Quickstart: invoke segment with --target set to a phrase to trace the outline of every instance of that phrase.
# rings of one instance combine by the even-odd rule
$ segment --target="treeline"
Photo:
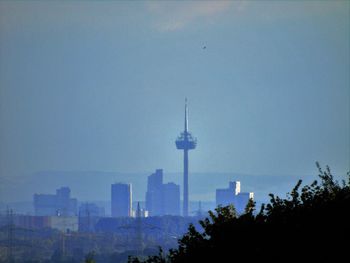
[[[178,248],[169,250],[166,254],[160,249],[159,254],[145,259],[130,257],[128,261],[133,263],[146,262],[233,262],[241,260],[269,262],[274,261],[280,262],[291,261],[312,261],[341,262],[347,255],[350,230],[350,172],[348,172],[348,181],[336,182],[328,166],[324,171],[317,162],[319,174],[319,181],[315,180],[312,184],[303,186],[301,179],[285,199],[270,194],[270,203],[262,205],[259,211],[255,211],[255,203],[251,200],[246,208],[245,214],[238,216],[233,206],[219,207],[213,212],[209,211],[209,217],[199,222],[203,231],[199,231],[191,224],[188,231],[178,242]]]

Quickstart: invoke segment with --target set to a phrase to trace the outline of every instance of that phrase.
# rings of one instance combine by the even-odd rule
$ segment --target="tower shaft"
[[[183,211],[182,215],[185,217],[189,216],[189,197],[188,176],[189,176],[188,172],[189,168],[188,169],[189,164],[188,151],[196,148],[197,142],[196,138],[192,137],[192,136],[188,129],[188,116],[187,99],[185,102],[185,113],[184,130],[180,135],[175,142],[177,149],[182,150],[183,150],[184,154],[184,174],[183,195]]]
[[[184,188],[183,195],[184,193],[183,200],[183,216],[187,217],[188,215],[189,200],[188,189],[188,149],[184,149]]]

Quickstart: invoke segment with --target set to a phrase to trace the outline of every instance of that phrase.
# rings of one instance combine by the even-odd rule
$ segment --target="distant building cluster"
[[[252,192],[241,192],[241,185],[239,181],[235,181],[233,182],[229,182],[229,187],[224,189],[217,189],[216,192],[216,206],[226,206],[232,204],[235,208],[237,213],[240,214],[244,213],[245,209],[246,206],[249,200],[254,198],[254,193]]]
[[[140,217],[172,215],[176,216],[181,215],[180,210],[180,186],[172,182],[166,183],[163,182],[163,169],[156,169],[156,171],[148,176],[147,185],[147,189],[145,197],[145,203],[143,208],[133,209],[132,184],[122,183],[115,183],[111,185],[111,217]],[[89,231],[94,222],[105,215],[104,207],[100,207],[93,203],[81,203],[78,210],[78,200],[70,196],[71,190],[67,187],[62,187],[56,190],[56,194],[34,194],[34,208],[36,216],[45,217],[52,217],[49,221],[43,218],[36,222],[33,218],[26,219],[31,224],[35,225],[48,224],[59,225],[53,217],[63,217],[67,218],[76,216],[80,218],[80,227]],[[216,205],[227,206],[225,205],[233,204],[238,214],[244,213],[245,208],[249,200],[254,198],[254,193],[250,192],[241,192],[241,183],[238,181],[229,182],[229,187],[222,189],[216,189]],[[64,222],[71,220],[67,219]]]
[[[148,178],[146,197],[146,208],[149,212],[149,216],[174,215],[180,215],[180,187],[174,183],[169,183],[163,184],[163,169],[158,169],[152,174]]]
[[[132,185],[124,183],[116,183],[111,185],[111,211],[112,217],[134,217],[141,216],[139,217],[170,215],[180,215],[180,186],[173,183],[163,183],[163,169],[157,169],[154,173],[149,176],[148,180],[146,196],[145,209],[141,209],[138,211],[132,207]]]
[[[111,185],[111,217],[141,217],[171,215],[180,215],[180,186],[171,182],[167,183],[163,183],[163,169],[158,169],[148,177],[147,189],[144,207],[140,207],[133,209],[133,201],[132,184],[128,183],[115,183]],[[27,224],[38,225],[48,225],[48,220],[43,217],[56,217],[67,218],[77,216],[81,219],[79,224],[86,230],[90,229],[91,222],[93,222],[97,219],[105,216],[104,208],[100,207],[93,203],[81,203],[78,209],[78,200],[71,197],[71,190],[67,187],[62,187],[56,190],[56,194],[34,194],[33,199],[34,204],[35,216],[43,218],[37,222],[31,223],[31,218],[24,220],[29,220]],[[49,219],[53,222],[57,219]]]
[[[77,199],[70,197],[70,189],[67,187],[62,187],[56,190],[56,195],[48,194],[34,194],[34,205],[35,215],[40,216],[50,216],[54,215],[61,216],[77,216]]]
[[[33,199],[35,216],[29,215],[17,215],[13,216],[13,223],[17,226],[28,228],[43,228],[48,227],[59,230],[63,232],[72,231],[78,231],[85,232],[98,231],[94,228],[97,226],[100,219],[106,216],[104,208],[94,203],[85,202],[78,205],[78,200],[71,197],[71,190],[67,187],[62,187],[57,189],[55,194],[34,194]],[[111,184],[111,216],[114,218],[128,218],[133,217],[140,218],[161,216],[168,215],[177,216],[181,215],[180,202],[180,186],[172,182],[166,183],[163,182],[163,169],[156,169],[155,172],[148,176],[145,200],[140,207],[140,202],[134,202],[134,207],[133,209],[132,185],[127,183],[117,183]],[[241,183],[238,181],[231,181],[228,188],[220,189],[216,189],[216,206],[226,206],[232,204],[235,208],[238,214],[244,213],[247,204],[249,200],[254,198],[254,192],[241,192]],[[11,216],[7,214],[7,217],[0,217],[0,226],[6,224]]]
[[[188,155],[189,151],[195,149],[197,145],[197,141],[188,130],[188,118],[187,99],[185,105],[185,113],[184,130],[180,135],[175,142],[177,149],[184,151],[184,174],[182,214],[180,211],[180,186],[172,182],[166,183],[163,182],[163,169],[158,169],[147,178],[147,189],[145,197],[145,203],[142,208],[139,201],[136,206],[137,208],[133,210],[133,199],[132,184],[128,183],[117,183],[111,184],[111,216],[115,218],[144,217],[152,217],[168,215],[177,216],[181,215],[185,217],[194,213],[189,211],[189,201],[188,168],[189,160]],[[62,187],[56,190],[56,194],[34,194],[34,204],[35,216],[22,216],[16,217],[19,225],[35,228],[38,227],[49,227],[58,229],[62,231],[74,230],[85,231],[95,231],[94,227],[101,217],[105,217],[105,209],[93,203],[83,203],[78,207],[78,199],[72,198],[70,188],[66,187]],[[239,181],[229,182],[229,188],[216,190],[216,205],[227,206],[233,204],[238,214],[244,213],[245,208],[249,200],[254,198],[254,193],[250,192],[241,192],[241,185]],[[201,214],[200,206],[197,214]],[[7,218],[11,218],[9,213]]]
[[[79,231],[79,222],[78,224],[79,218],[76,216],[59,216],[55,215],[45,216],[38,216],[18,214],[13,214],[12,210],[7,209],[7,215],[0,215],[0,226],[14,226],[27,229],[36,229],[49,228],[56,229],[63,232],[75,231]]]
[[[69,187],[62,187],[56,190],[56,194],[34,194],[33,199],[35,216],[24,215],[15,217],[17,225],[29,228],[43,228],[48,227],[62,231],[66,231],[89,230],[93,230],[91,226],[100,218],[105,216],[104,208],[92,203],[84,203],[80,205],[78,210],[78,200],[70,196],[71,191]]]

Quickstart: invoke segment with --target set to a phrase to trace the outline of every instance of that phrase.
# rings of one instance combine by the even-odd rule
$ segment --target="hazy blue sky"
[[[226,2],[184,1],[178,2],[110,1],[61,1],[0,1],[0,178],[3,183],[8,178],[30,177],[35,172],[45,170],[94,170],[120,172],[145,172],[160,168],[170,172],[182,172],[182,153],[175,148],[174,140],[183,128],[184,97],[188,97],[190,110],[190,129],[198,139],[198,148],[190,154],[190,172],[234,172],[256,174],[287,175],[316,174],[315,161],[330,165],[335,172],[344,174],[349,168],[350,153],[349,22],[349,1],[236,1]],[[115,180],[129,181],[127,176]]]

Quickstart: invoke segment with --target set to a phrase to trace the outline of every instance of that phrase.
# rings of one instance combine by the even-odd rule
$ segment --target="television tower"
[[[196,148],[197,142],[196,138],[192,137],[191,133],[188,130],[188,116],[187,99],[185,99],[185,115],[184,132],[181,132],[180,136],[177,139],[175,143],[176,143],[176,148],[184,151],[184,186],[183,195],[184,193],[183,200],[183,216],[188,216],[189,199],[188,186],[188,151]]]

